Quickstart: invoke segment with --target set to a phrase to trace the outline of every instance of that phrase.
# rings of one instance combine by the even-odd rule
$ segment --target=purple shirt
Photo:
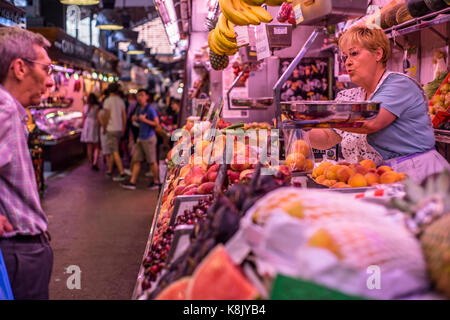
[[[4,87],[0,85],[0,215],[5,216],[14,228],[13,232],[4,233],[2,237],[8,238],[18,234],[27,235],[36,235],[46,231],[48,222],[47,217],[42,208],[40,202],[35,175],[27,142],[28,136],[28,131],[26,125],[28,117],[26,110]]]

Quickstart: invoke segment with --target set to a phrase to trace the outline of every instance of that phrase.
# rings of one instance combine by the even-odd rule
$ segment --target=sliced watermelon
[[[219,244],[213,249],[200,265],[196,269],[188,286],[186,296],[187,300],[249,300],[258,297],[258,292],[255,288],[246,278],[238,267],[234,265],[223,245]]]
[[[157,296],[155,300],[186,300],[186,290],[191,279],[191,277],[184,277],[172,283],[167,287]]]

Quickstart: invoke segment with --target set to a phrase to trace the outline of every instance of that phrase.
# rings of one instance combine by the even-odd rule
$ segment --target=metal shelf
[[[423,30],[434,26],[440,24],[450,21],[450,7],[436,12],[434,12],[424,16],[413,19],[403,23],[384,30],[388,38],[394,38],[398,36],[402,36],[411,33]],[[425,20],[430,19],[432,20]]]

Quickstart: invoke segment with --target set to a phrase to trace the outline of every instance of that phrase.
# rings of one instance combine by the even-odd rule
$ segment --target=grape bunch
[[[170,226],[162,224],[158,221],[157,228],[158,239],[154,237],[154,241],[147,256],[143,262],[145,278],[142,284],[142,289],[146,290],[151,287],[151,283],[155,281],[165,265],[172,243],[174,235],[175,227],[179,225],[193,225],[206,219],[208,209],[213,204],[213,196],[210,196],[202,200],[190,210],[185,210],[183,214],[177,217],[175,226]]]
[[[142,284],[142,289],[145,290],[151,287],[151,282],[156,280],[158,275],[163,268],[172,244],[174,233],[174,227],[169,225],[164,232],[162,238],[154,242],[153,243],[149,252],[143,263],[145,270],[144,272],[145,278]]]
[[[190,210],[185,210],[183,214],[177,217],[176,224],[177,225],[185,224],[190,225],[196,224],[200,221],[204,221],[206,218],[207,212],[212,203],[213,199],[213,195],[208,197],[199,201],[200,202],[196,205]]]

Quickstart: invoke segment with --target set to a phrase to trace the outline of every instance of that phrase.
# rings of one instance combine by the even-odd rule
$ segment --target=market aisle
[[[136,191],[123,190],[119,184],[106,178],[103,171],[98,172],[90,171],[87,162],[47,181],[48,188],[43,201],[44,209],[49,217],[49,230],[51,234],[54,253],[54,265],[50,287],[50,299],[127,299],[131,298],[147,240],[154,211],[158,197],[158,191],[144,189],[149,179],[142,177]],[[67,284],[70,274],[65,273],[65,268],[72,265],[80,266],[81,272],[81,290],[69,290]]]

